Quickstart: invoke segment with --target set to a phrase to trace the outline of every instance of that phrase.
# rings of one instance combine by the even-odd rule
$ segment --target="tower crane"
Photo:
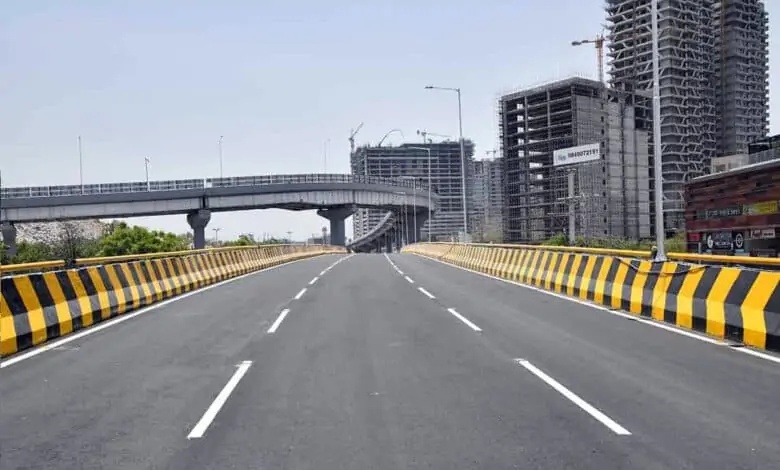
[[[427,136],[431,136],[438,137],[446,139],[450,139],[450,136],[438,134],[430,132],[423,130],[418,130],[416,131],[417,135],[421,135],[423,139],[423,143],[432,143],[432,139],[427,138]]]
[[[356,134],[360,131],[364,124],[362,121],[355,129],[351,131],[349,138],[350,146],[350,151],[354,153],[355,147],[355,138]]]
[[[598,55],[597,61],[598,67],[599,81],[604,85],[604,53],[603,53],[605,38],[603,33],[596,36],[596,38],[577,41],[572,41],[571,46],[578,46],[593,43]]]

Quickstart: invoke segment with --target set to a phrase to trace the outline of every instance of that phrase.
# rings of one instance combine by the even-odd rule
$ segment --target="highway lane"
[[[780,387],[780,365],[740,353],[725,346],[706,343],[530,289],[499,281],[417,256],[391,255],[390,260],[409,278],[435,295],[439,302],[455,305],[476,324],[499,350],[529,360],[586,397],[600,409],[609,410],[614,418],[631,430],[631,447],[635,457],[646,459],[640,468],[708,468],[755,469],[776,467],[780,453],[780,408],[777,404]]]
[[[167,468],[167,461],[176,449],[186,445],[187,427],[196,421],[245,355],[242,351],[265,333],[279,313],[305,284],[345,255],[329,255],[300,261],[250,275],[172,302],[134,318],[0,370],[0,469],[51,469],[103,468],[122,469]]]
[[[0,371],[0,468],[316,469],[517,468],[605,469],[772,468],[780,454],[779,365],[664,331],[584,306],[410,255],[325,256],[261,273],[176,301],[140,317]]]

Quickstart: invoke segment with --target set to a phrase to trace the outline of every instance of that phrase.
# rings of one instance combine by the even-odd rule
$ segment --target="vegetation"
[[[113,224],[107,234],[99,242],[99,256],[112,256],[179,251],[187,250],[190,246],[190,241],[187,237],[157,230],[152,231],[146,228],[138,226],[130,226],[123,222]]]
[[[632,240],[621,238],[592,238],[576,237],[575,242],[572,246],[581,247],[625,250],[650,251],[655,244],[655,240]],[[673,237],[665,240],[665,249],[667,253],[676,252],[686,252],[686,242],[684,234],[678,234]],[[545,246],[569,246],[568,237],[563,233],[559,233],[542,243]]]

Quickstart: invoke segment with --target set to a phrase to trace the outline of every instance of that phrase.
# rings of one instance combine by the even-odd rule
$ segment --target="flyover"
[[[16,237],[15,223],[103,218],[125,218],[143,216],[186,214],[187,220],[194,233],[194,248],[203,248],[205,244],[205,229],[213,212],[276,208],[298,211],[313,210],[330,222],[331,244],[345,246],[345,219],[358,208],[375,208],[399,213],[406,209],[407,218],[413,207],[421,218],[428,213],[428,187],[414,181],[339,174],[300,174],[295,175],[274,175],[82,185],[4,188],[0,193],[0,229],[6,244],[13,250]],[[432,195],[431,204],[435,206],[438,197]]]

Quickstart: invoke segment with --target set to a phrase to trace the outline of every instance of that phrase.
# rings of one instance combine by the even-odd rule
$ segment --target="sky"
[[[0,24],[0,167],[4,186],[80,184],[78,136],[82,137],[84,183],[145,181],[144,157],[149,156],[151,180],[219,177],[219,136],[223,136],[224,176],[324,172],[349,173],[349,131],[363,122],[356,144],[375,143],[388,131],[399,127],[404,135],[392,134],[386,143],[418,142],[417,129],[457,137],[457,100],[452,93],[423,90],[427,84],[462,88],[464,135],[476,143],[478,159],[498,146],[496,105],[499,94],[575,75],[597,78],[596,54],[592,46],[572,47],[570,41],[591,38],[601,32],[605,17],[601,0],[4,0]],[[234,238],[243,233],[282,237],[289,231],[299,240],[320,232],[327,222],[312,212],[265,210],[213,214],[209,228],[220,228],[220,239]],[[770,132],[780,134],[780,120],[774,114],[780,107],[780,56],[776,31],[780,31],[780,5],[767,5],[770,15]],[[131,223],[182,233],[189,230],[183,215],[132,219]]]

